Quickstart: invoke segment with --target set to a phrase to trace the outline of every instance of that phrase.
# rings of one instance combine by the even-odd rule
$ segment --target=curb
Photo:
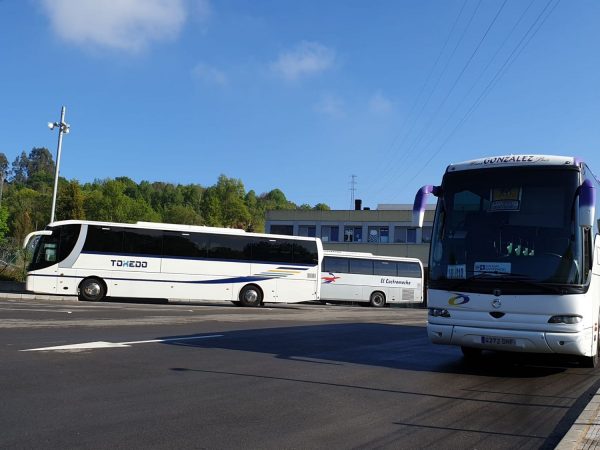
[[[600,448],[600,390],[598,390],[573,424],[567,433],[555,448],[555,450],[562,450],[589,449]]]
[[[25,300],[42,300],[65,301],[77,301],[79,297],[75,296],[55,295],[46,294],[44,295],[40,295],[22,291],[14,291],[10,292],[0,292],[0,299]]]

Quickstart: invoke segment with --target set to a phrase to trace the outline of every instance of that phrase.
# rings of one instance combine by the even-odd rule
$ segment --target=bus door
[[[27,285],[27,290],[39,290],[47,292],[56,293],[57,286],[58,262],[58,250],[60,237],[57,230],[44,230],[28,234],[24,242],[24,249],[32,252],[32,259],[30,264],[28,270],[32,276],[28,276]]]

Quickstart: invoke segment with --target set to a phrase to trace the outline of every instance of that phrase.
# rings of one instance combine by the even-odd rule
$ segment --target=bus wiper
[[[532,280],[528,275],[512,273],[507,273],[495,271],[477,271],[477,273],[464,279],[459,280],[451,286],[451,290],[458,290],[470,282],[476,280],[484,279],[507,282],[505,281],[515,281],[530,287],[540,288],[548,292],[557,293],[562,293],[563,291],[561,288]]]
[[[526,275],[510,273],[511,274],[503,274],[497,278],[501,279],[518,281],[521,284],[531,287],[539,288],[549,292],[562,294],[564,290],[559,287],[551,285],[533,280],[528,276]]]

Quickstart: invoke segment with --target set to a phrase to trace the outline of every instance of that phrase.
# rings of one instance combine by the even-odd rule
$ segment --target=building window
[[[422,242],[425,243],[430,243],[431,241],[432,232],[432,228],[431,226],[427,226],[422,228]]]
[[[270,228],[270,233],[272,234],[289,235],[293,235],[293,225],[271,225]]]
[[[312,237],[316,237],[316,226],[312,225],[299,225],[298,230],[298,236]]]
[[[407,227],[397,226],[394,231],[394,242],[399,243],[416,243],[416,228],[411,228]]]
[[[406,242],[409,243],[416,243],[416,229],[414,228],[408,228],[407,231],[407,238]]]
[[[338,242],[339,240],[339,226],[321,226],[321,240],[324,242]]]
[[[344,230],[344,242],[363,242],[362,233],[362,227],[358,226],[346,226]]]
[[[386,226],[369,226],[368,229],[368,242],[379,243],[389,243],[389,228]]]

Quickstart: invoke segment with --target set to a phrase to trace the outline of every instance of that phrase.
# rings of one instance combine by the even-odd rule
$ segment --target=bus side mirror
[[[579,225],[585,227],[592,227],[595,220],[595,209],[596,191],[594,186],[591,181],[586,179],[579,188],[579,202],[578,211]]]
[[[427,202],[427,195],[432,194],[438,198],[441,194],[441,186],[425,185],[419,189],[415,197],[413,208],[412,226],[420,228],[424,225],[423,224],[424,215]]]

